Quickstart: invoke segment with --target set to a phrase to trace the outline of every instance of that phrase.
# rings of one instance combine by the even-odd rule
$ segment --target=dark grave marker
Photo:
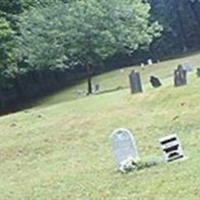
[[[153,87],[156,88],[160,87],[162,85],[161,82],[158,77],[152,76],[150,76],[150,82]]]
[[[134,69],[129,76],[131,91],[132,95],[134,93],[139,93],[143,92],[142,87],[141,79],[140,76],[139,72],[135,72]]]
[[[174,86],[177,87],[182,86],[187,84],[187,71],[183,69],[183,66],[181,65],[180,64],[174,72]]]
[[[164,156],[165,161],[168,162],[174,161],[176,160],[185,159],[185,156],[182,148],[181,143],[177,135],[175,134],[173,134],[162,138],[159,140]]]

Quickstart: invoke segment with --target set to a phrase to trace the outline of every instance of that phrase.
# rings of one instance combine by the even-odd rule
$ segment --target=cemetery
[[[200,200],[200,61],[200,0],[130,0],[0,0],[0,140],[0,200],[172,200]]]
[[[85,95],[86,82],[37,102],[33,108],[5,116],[0,118],[1,137],[0,166],[1,175],[0,180],[0,199],[92,199],[107,199],[111,200],[120,199],[152,199],[195,200],[199,198],[199,168],[200,114],[199,94],[200,82],[198,71],[200,59],[199,53],[188,57],[158,63],[144,69],[139,66],[125,68],[123,73],[118,70],[94,77],[93,84],[94,95],[89,96]],[[175,72],[178,65],[183,64],[189,60],[193,65],[193,71],[185,72],[187,76],[181,74],[185,69]],[[150,81],[151,76],[157,77],[162,85],[158,87],[153,87]],[[110,92],[104,93],[100,92],[110,88]],[[66,102],[67,97],[72,99]],[[178,88],[175,83],[179,84]]]

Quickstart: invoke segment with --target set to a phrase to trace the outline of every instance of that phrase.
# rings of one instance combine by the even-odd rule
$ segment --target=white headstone
[[[136,144],[132,134],[130,130],[122,128],[121,128],[114,131],[111,136],[112,140],[113,151],[115,156],[118,168],[123,172],[125,172],[127,169],[134,168],[136,164],[139,159],[139,157]]]
[[[144,67],[144,63],[141,63],[140,66],[142,69]]]
[[[160,139],[160,143],[164,156],[166,162],[169,162],[182,159],[185,159],[185,156],[182,148],[181,143],[177,135],[176,134],[172,134],[172,135],[167,136]]]
[[[184,70],[186,70],[188,72],[192,72],[193,70],[193,65],[191,63],[187,62],[187,63],[182,64]]]
[[[148,59],[147,61],[148,65],[152,65],[153,64],[152,59]]]

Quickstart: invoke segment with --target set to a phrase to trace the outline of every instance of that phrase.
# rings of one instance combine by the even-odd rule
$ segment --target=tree
[[[20,40],[21,52],[21,56],[27,58],[27,62],[34,68],[48,68],[65,67],[78,66],[82,65],[86,67],[88,78],[88,94],[92,93],[92,89],[91,80],[94,66],[102,62],[107,58],[115,54],[119,53],[123,54],[132,53],[139,48],[150,45],[154,37],[160,36],[161,27],[155,22],[150,23],[149,16],[150,5],[141,0],[124,0],[120,1],[116,0],[83,0],[81,1],[72,1],[68,3],[59,2],[55,4],[44,7],[33,9],[24,15],[21,25],[21,36]]]
[[[0,67],[6,67],[6,66],[10,61],[11,57],[10,53],[12,48],[12,43],[11,41],[13,36],[13,32],[10,26],[10,25],[6,19],[1,17],[0,20]]]
[[[154,52],[160,57],[165,57],[168,55],[172,55],[190,50],[196,49],[200,47],[200,16],[199,12],[200,6],[200,0],[183,0],[179,1],[169,0],[168,1],[164,0],[148,0],[152,7],[151,12],[152,18],[159,21],[159,23],[163,26],[164,30],[162,35],[159,39],[154,41],[151,46]]]

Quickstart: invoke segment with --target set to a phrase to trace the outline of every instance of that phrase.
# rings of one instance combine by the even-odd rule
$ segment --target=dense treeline
[[[70,69],[66,70],[54,70],[33,68],[27,63],[25,59],[20,57],[20,52],[18,39],[21,35],[20,25],[22,21],[22,15],[36,7],[38,8],[51,5],[61,1],[62,0],[54,0],[56,1],[48,0],[0,0],[0,112],[5,112],[14,110],[18,109],[18,105],[22,102],[25,102],[33,98],[43,95],[47,94],[47,93],[73,83],[77,79],[83,78],[83,73],[81,72],[74,71]],[[62,2],[66,2],[65,0]]]
[[[183,0],[179,1],[169,0],[124,0],[120,1],[116,0],[48,0],[0,0],[0,99],[1,107],[9,106],[17,101],[23,101],[46,93],[53,90],[58,89],[79,79],[87,75],[88,79],[88,92],[91,93],[91,79],[96,69],[107,65],[114,66],[118,66],[126,64],[133,64],[147,58],[150,55],[154,60],[200,48],[200,1],[196,0]]]
[[[151,4],[152,8],[152,15],[153,19],[157,19],[161,23],[164,28],[164,30],[161,38],[160,38],[153,43],[151,49],[155,55],[161,56],[163,57],[167,55],[173,55],[179,53],[186,52],[192,50],[199,49],[200,47],[200,0],[183,0],[179,1],[169,0],[148,0]]]

